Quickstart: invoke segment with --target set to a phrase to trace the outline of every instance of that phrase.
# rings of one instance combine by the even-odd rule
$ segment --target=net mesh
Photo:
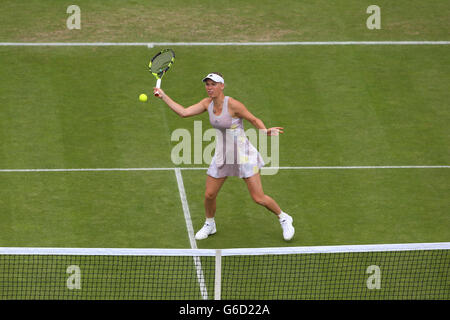
[[[185,255],[172,255],[169,248],[166,255],[103,255],[87,254],[15,254],[10,252],[0,254],[0,299],[47,299],[136,300],[186,300],[213,299],[218,275],[220,282],[221,299],[232,300],[319,299],[450,299],[450,253],[449,249],[392,251],[388,252],[349,252],[270,254],[252,254],[226,255],[221,257],[220,275],[215,273],[216,261],[214,250],[200,257],[187,250]]]
[[[226,257],[223,265],[222,286],[222,299],[309,299],[352,299],[450,299],[449,266],[450,261],[448,250],[425,251],[365,252],[303,254],[283,255],[273,256],[269,255]]]
[[[49,256],[41,255],[6,255],[0,257],[0,299],[104,299],[111,300],[120,299],[135,300],[146,299],[150,300],[167,299],[171,300],[182,299],[201,299],[199,285],[192,257],[188,256],[175,257],[167,256],[83,256],[53,255]],[[205,256],[205,269],[211,269]]]

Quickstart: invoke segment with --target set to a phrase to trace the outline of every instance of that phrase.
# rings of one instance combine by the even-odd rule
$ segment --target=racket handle
[[[161,79],[157,79],[156,86],[156,88],[160,88],[161,84]],[[155,96],[158,97],[159,97],[159,94],[155,93]]]

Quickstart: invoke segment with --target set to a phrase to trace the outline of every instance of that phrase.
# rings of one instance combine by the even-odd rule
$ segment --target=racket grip
[[[156,88],[160,88],[161,86],[161,79],[157,79],[156,86]],[[155,96],[158,97],[159,97],[159,94],[155,93]]]

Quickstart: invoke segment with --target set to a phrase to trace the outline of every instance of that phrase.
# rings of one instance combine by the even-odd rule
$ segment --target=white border
[[[385,244],[363,245],[350,245],[328,246],[296,247],[266,248],[259,248],[225,249],[222,250],[222,256],[254,255],[274,255],[297,254],[333,253],[370,252],[410,251],[423,250],[450,250],[450,242],[441,242],[439,243],[417,243],[395,244]]]
[[[215,251],[208,249],[157,249],[159,248],[151,249],[129,248],[71,248],[39,247],[0,247],[0,255],[77,255],[100,256],[211,256],[215,255]]]
[[[0,42],[0,46],[145,46],[149,48],[167,46],[312,46],[335,45],[449,45],[450,41],[289,41],[285,42]]]
[[[168,171],[175,170],[173,171],[182,170],[207,170],[207,167],[152,167],[146,168],[56,168],[52,169],[48,168],[24,169],[0,169],[0,173],[29,172],[92,172],[99,171],[97,172],[118,171]],[[296,166],[274,167],[263,167],[262,170],[272,170],[276,169],[283,170],[340,170],[363,169],[446,169],[450,168],[450,165],[411,165],[409,166]]]
[[[260,255],[310,254],[319,253],[372,252],[409,251],[426,250],[450,250],[450,242],[439,242],[435,243],[416,243],[394,244],[351,245],[327,246],[293,247],[246,248],[225,249],[221,249],[221,256]],[[122,249],[118,248],[49,248],[27,247],[0,247],[0,255],[80,255],[99,256],[103,255],[108,256],[190,256],[196,257],[205,256],[215,257],[217,253],[216,249],[132,249],[126,248]]]

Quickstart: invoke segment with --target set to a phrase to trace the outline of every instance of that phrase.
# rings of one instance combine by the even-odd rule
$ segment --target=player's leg
[[[226,179],[226,177],[220,178],[215,178],[208,175],[207,174],[205,193],[204,203],[205,209],[205,214],[206,218],[214,218],[216,209],[216,198],[222,186]]]
[[[216,227],[214,219],[215,214],[216,210],[216,198],[222,186],[226,179],[226,177],[220,178],[215,178],[207,175],[204,201],[205,211],[206,220],[202,228],[196,233],[195,238],[198,240],[206,239],[210,235],[216,233]]]
[[[279,219],[283,232],[283,236],[285,240],[290,240],[294,236],[295,230],[292,224],[293,220],[291,216],[281,210],[279,206],[276,201],[269,196],[264,193],[261,180],[260,173],[258,173],[248,178],[244,178],[251,196],[254,201],[259,204],[265,207],[276,215]]]
[[[249,191],[252,198],[256,203],[265,207],[276,215],[278,216],[282,211],[281,209],[274,199],[264,193],[260,176],[260,173],[258,173],[248,178],[243,178],[246,183]]]

